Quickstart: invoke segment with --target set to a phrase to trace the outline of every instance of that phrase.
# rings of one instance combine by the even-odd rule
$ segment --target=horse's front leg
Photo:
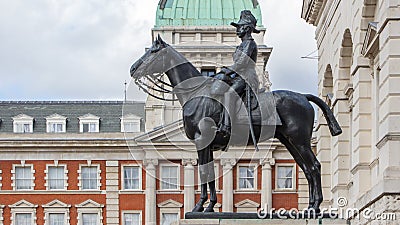
[[[207,149],[202,149],[204,150],[198,150],[198,162],[199,166],[198,166],[201,185],[201,194],[200,199],[196,204],[192,212],[203,212],[204,210],[203,204],[207,201],[208,197],[207,189],[208,177],[207,168],[208,166],[206,162],[207,157],[206,155]]]
[[[210,118],[205,118],[200,121],[198,126],[200,132],[195,135],[195,142],[198,155],[198,161],[200,177],[201,185],[201,196],[195,207],[192,211],[195,212],[199,212],[204,210],[203,204],[207,201],[208,196],[207,189],[207,184],[209,185],[210,191],[210,203],[205,212],[213,212],[213,208],[217,201],[215,186],[214,161],[213,163],[213,153],[210,146],[215,137],[215,122]]]
[[[202,176],[202,172],[200,170],[201,194],[200,199],[196,204],[192,211],[193,212],[202,212],[204,211],[204,207],[203,206],[205,202],[206,202],[208,197],[207,192],[207,185],[206,178],[203,174]]]
[[[208,179],[209,179],[208,186],[210,189],[210,203],[204,211],[205,212],[214,212],[214,207],[216,203],[217,205],[217,191],[215,189],[215,180],[214,167],[214,163],[210,163],[213,165],[212,172],[211,171],[210,175]]]
[[[217,205],[217,192],[215,189],[215,180],[214,161],[213,152],[210,147],[207,150],[208,158],[207,156],[208,162],[205,167],[206,170],[208,187],[210,188],[210,203],[204,211],[207,212],[214,212],[214,207],[216,203]]]

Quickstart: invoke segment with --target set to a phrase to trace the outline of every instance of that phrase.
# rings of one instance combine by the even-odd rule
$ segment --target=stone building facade
[[[400,102],[399,91],[400,81],[399,77],[400,35],[400,2],[387,0],[361,0],[351,1],[329,0],[303,0],[302,18],[316,27],[316,37],[319,55],[318,75],[319,79],[319,95],[326,100],[333,110],[343,129],[343,134],[337,137],[330,137],[324,118],[319,117],[317,131],[317,149],[318,157],[322,162],[323,181],[325,201],[325,205],[338,206],[337,200],[344,196],[347,200],[346,208],[356,208],[363,212],[370,209],[377,215],[384,213],[395,214],[400,219],[400,152],[400,113],[399,108]],[[352,224],[395,224],[395,222],[362,218],[352,218]]]

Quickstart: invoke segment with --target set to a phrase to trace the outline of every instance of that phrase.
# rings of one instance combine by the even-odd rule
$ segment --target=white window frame
[[[294,163],[276,163],[275,166],[275,190],[278,191],[295,191],[296,189],[296,172],[297,174],[296,168],[296,164]],[[278,173],[279,167],[293,167],[293,173],[292,184],[292,188],[278,188]]]
[[[173,208],[169,208],[169,209],[166,208],[162,209],[164,208],[160,209],[160,224],[163,224],[163,214],[177,214],[178,220],[179,222],[180,218],[180,210],[178,207],[177,209]]]
[[[98,225],[103,225],[103,212],[102,207],[103,209],[104,205],[98,203],[90,199],[88,199],[82,203],[74,206],[77,208],[78,218],[77,216],[78,221],[78,225],[83,225],[83,220],[82,215],[87,213],[90,214],[90,213],[97,214],[98,216]]]
[[[235,204],[235,207],[237,212],[250,213],[256,213],[258,208],[259,208],[260,204],[249,199],[245,199]]]
[[[11,170],[12,176],[12,181],[13,181],[11,185],[13,186],[13,190],[16,191],[27,191],[34,190],[35,184],[35,171],[33,165],[34,164],[25,164],[24,162],[20,164],[13,164],[13,169]],[[31,169],[31,182],[30,189],[17,189],[16,180],[17,180],[16,169],[18,167],[30,167]]]
[[[180,191],[180,169],[181,169],[179,164],[165,163],[164,164],[160,164],[160,190],[165,191]],[[162,175],[163,169],[166,167],[177,167],[177,188],[175,189],[164,189],[163,186],[163,179]]]
[[[98,164],[93,164],[90,163],[86,164],[80,164],[78,172],[78,186],[81,191],[96,191],[100,190],[101,184],[101,174],[100,165]],[[96,189],[84,189],[82,188],[83,184],[82,179],[82,167],[97,167],[97,185]]]
[[[214,163],[215,175],[215,187],[217,191],[221,190],[219,188],[219,181],[220,177],[219,176],[220,164],[218,163]],[[197,174],[198,178],[197,185],[198,186],[197,191],[197,192],[201,191],[201,184],[200,175],[200,171],[199,168]],[[200,167],[196,167],[198,168]]]
[[[171,199],[170,199],[156,205],[160,208],[160,224],[162,224],[163,220],[162,222],[163,214],[166,213],[173,213],[178,215],[178,220],[180,220],[181,216],[181,209],[183,206],[183,204],[178,202]]]
[[[46,118],[46,132],[49,133],[66,133],[66,125],[67,117],[62,116],[58,114],[54,114],[47,117]],[[53,132],[51,128],[53,124],[61,124],[62,126],[62,130],[57,132],[58,131]]]
[[[125,214],[139,214],[139,224],[141,225],[142,223],[143,218],[142,217],[142,211],[140,210],[126,210],[125,212],[125,210],[121,212],[121,217],[122,219],[121,224],[124,225],[125,225],[124,220],[125,222]]]
[[[12,205],[9,205],[9,208],[11,208],[11,225],[15,225],[16,223],[16,215],[19,213],[30,214],[32,215],[31,219],[31,223],[32,225],[36,225],[36,219],[37,221],[36,214],[36,209],[38,206],[39,205],[35,205],[25,200],[21,200]]]
[[[237,184],[236,189],[239,191],[254,191],[258,189],[257,187],[258,169],[258,165],[254,163],[238,163],[237,166],[236,180]],[[240,167],[254,167],[254,187],[252,188],[240,188]]]
[[[87,133],[99,133],[100,117],[90,114],[86,114],[86,115],[79,117],[78,116],[79,122],[79,131],[80,133],[84,133],[83,130],[83,125],[86,124],[93,124],[95,125],[95,129],[94,131],[84,132]],[[89,126],[90,128],[90,125]]]
[[[137,164],[125,164],[121,166],[121,190],[128,191],[141,191],[142,189],[142,169],[141,165]],[[139,170],[139,188],[137,189],[126,189],[124,185],[125,183],[124,172],[124,168],[126,168],[127,167],[137,167]]]
[[[69,217],[70,209],[71,205],[66,204],[56,199],[42,206],[44,209],[44,215],[45,225],[50,225],[50,214],[64,214],[64,224],[66,225],[70,225],[70,215]]]
[[[124,116],[120,118],[121,122],[121,132],[132,133],[140,132],[141,130],[141,122],[142,118],[132,114],[127,114],[129,115],[124,115]],[[137,129],[133,131],[126,131],[125,128],[125,123],[134,123],[132,124],[137,125]]]
[[[54,163],[56,164],[50,164],[46,165],[45,175],[45,179],[46,183],[45,182],[46,190],[53,191],[67,190],[68,184],[68,174],[67,165],[65,164],[60,164]],[[52,167],[64,167],[64,187],[61,189],[50,189],[50,185],[49,168]]]
[[[33,133],[33,124],[34,118],[25,114],[21,114],[12,118],[13,120],[13,132],[16,133]],[[17,129],[20,124],[24,125],[28,125],[29,127],[29,131],[27,132],[22,131],[22,132]]]

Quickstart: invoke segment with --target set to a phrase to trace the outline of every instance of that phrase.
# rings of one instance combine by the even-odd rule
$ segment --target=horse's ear
[[[159,42],[165,46],[169,45],[162,39],[160,35],[158,35]]]

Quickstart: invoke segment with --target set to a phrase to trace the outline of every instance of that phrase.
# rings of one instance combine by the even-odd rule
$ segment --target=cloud
[[[314,38],[315,32],[315,28],[311,25],[306,23],[301,17],[302,0],[276,0],[274,1],[259,1],[263,10],[263,22],[267,29],[267,33],[265,39],[267,45],[273,47],[273,51],[267,66],[273,86],[272,87],[273,90],[282,89],[294,90],[294,91],[317,94],[317,60],[303,59],[301,58],[311,53],[317,49],[316,43]]]
[[[112,1],[102,0],[72,1],[60,0],[18,1],[7,1],[0,3],[0,19],[8,23],[0,23],[1,50],[0,55],[0,74],[2,82],[0,84],[0,99],[23,99],[27,100],[40,99],[123,99],[123,81],[129,79],[129,67],[133,60],[142,54],[146,45],[150,44],[150,31],[155,19],[137,9],[145,7],[144,11],[154,11],[154,4],[147,3],[138,5],[139,1]],[[142,101],[145,96],[140,93]]]
[[[104,0],[42,0],[32,1],[15,0],[11,1],[0,1],[0,40],[0,100],[90,100],[123,99],[124,81],[129,79],[129,66],[144,53],[144,47],[151,45],[151,29],[154,25],[156,8],[158,0],[118,0],[114,1]],[[275,0],[273,1],[260,1],[263,10],[264,24],[267,28],[266,43],[274,48],[268,67],[275,88],[283,88],[299,90],[307,92],[316,92],[316,63],[299,59],[315,49],[312,27],[300,19],[301,0]],[[134,88],[136,100],[144,100],[146,95]]]

